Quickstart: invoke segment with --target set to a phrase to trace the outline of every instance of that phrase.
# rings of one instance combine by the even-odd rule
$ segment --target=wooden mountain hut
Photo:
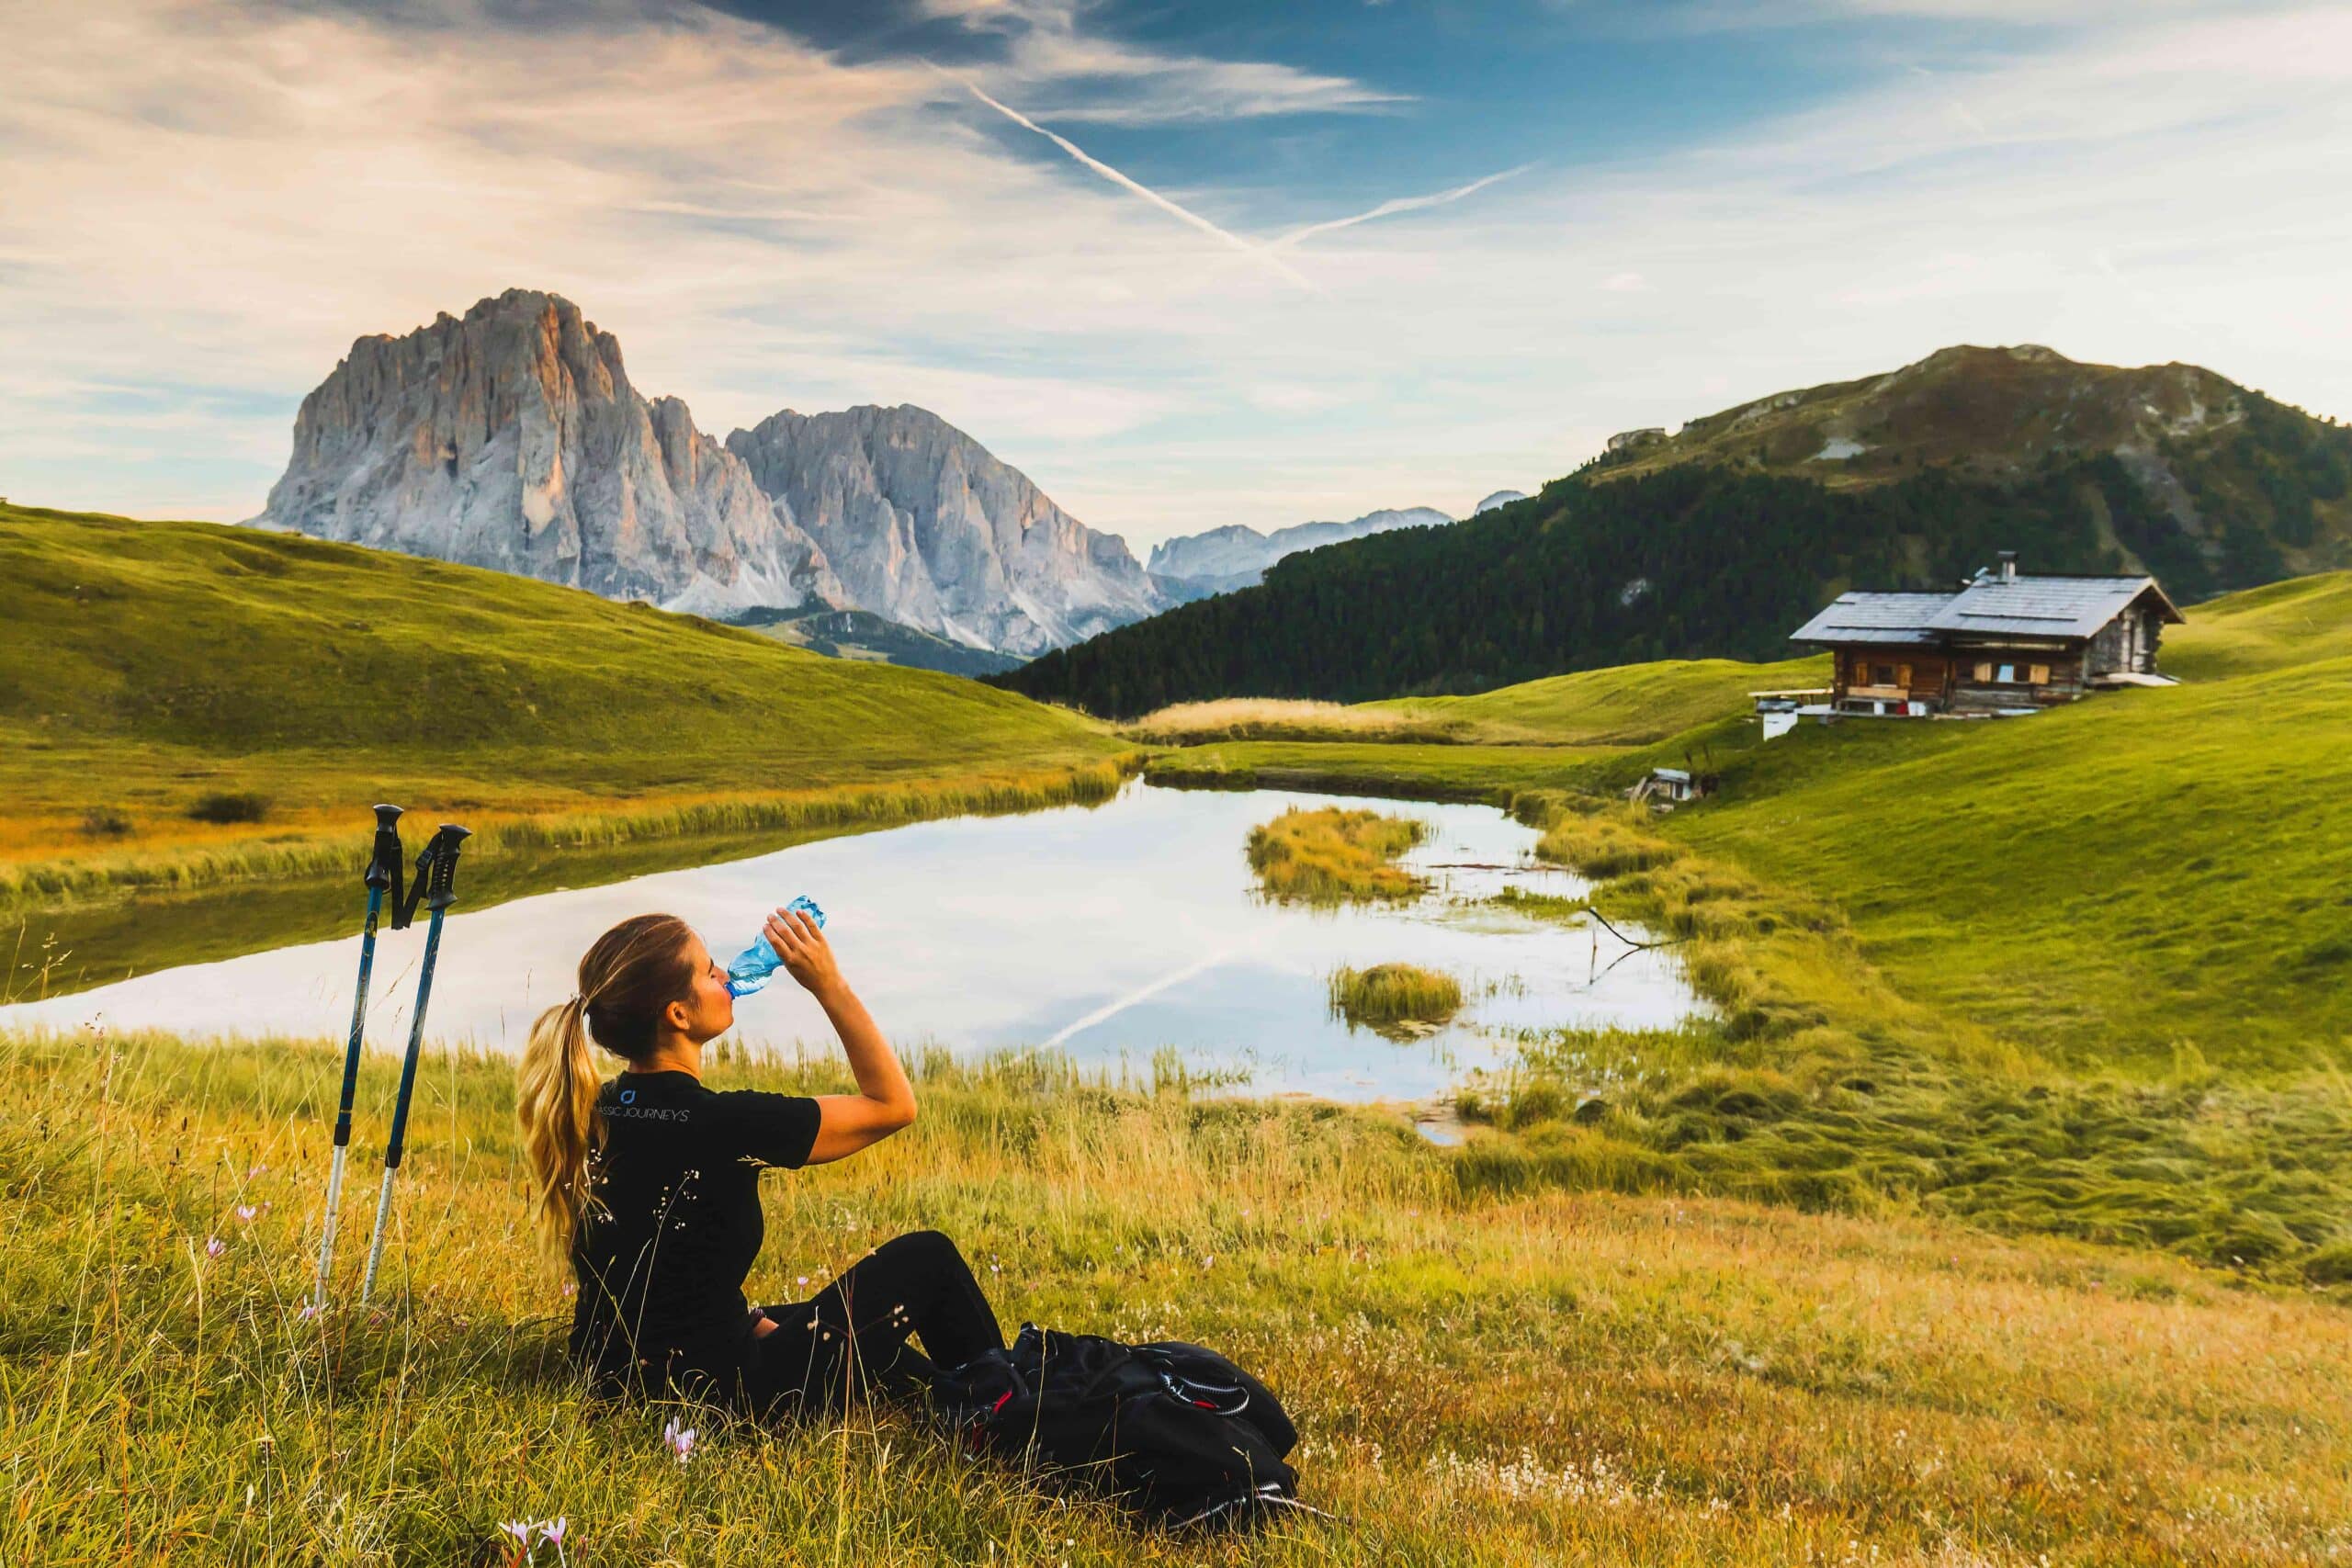
[[[2184,621],[2154,577],[2033,576],[2018,572],[2014,552],[2002,552],[1997,569],[1981,570],[1953,592],[1847,592],[1792,635],[1791,640],[1827,648],[1835,656],[1833,711],[1888,716],[1988,716],[2025,713],[2075,700],[2100,687],[2173,684],[2155,669],[2162,626]]]

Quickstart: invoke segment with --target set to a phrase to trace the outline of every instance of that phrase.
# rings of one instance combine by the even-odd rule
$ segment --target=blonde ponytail
[[[567,1260],[590,1201],[588,1162],[605,1132],[596,1103],[600,1084],[589,1046],[590,1039],[632,1064],[647,1057],[656,1047],[661,1013],[669,1003],[688,994],[695,975],[686,956],[694,933],[682,920],[669,915],[640,915],[613,926],[592,945],[579,965],[579,991],[568,1000],[541,1013],[534,1024],[518,1069],[517,1115],[529,1177],[531,1218],[540,1244],[551,1259]]]
[[[603,1128],[594,1107],[600,1082],[589,1050],[584,999],[577,996],[541,1013],[534,1025],[518,1072],[517,1113],[529,1175],[531,1218],[542,1249],[552,1260],[567,1259],[586,1203],[588,1156]]]

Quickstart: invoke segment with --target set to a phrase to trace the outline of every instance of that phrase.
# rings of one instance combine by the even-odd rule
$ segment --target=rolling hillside
[[[944,674],[820,657],[747,631],[489,570],[243,528],[0,509],[0,574],[12,589],[0,647],[0,908],[25,920],[31,943],[62,931],[90,953],[115,943],[58,911],[127,893],[310,874],[344,864],[369,802],[383,798],[483,829],[469,882],[479,897],[499,887],[501,846],[580,844],[559,874],[577,885],[595,874],[588,848],[701,831],[760,832],[1059,797],[1082,775],[1102,787],[1123,746],[1075,716]]]
[[[2077,1066],[2165,1070],[2185,1052],[2236,1073],[2297,1073],[2352,1044],[2352,574],[2335,572],[2231,596],[2197,609],[2168,641],[2166,666],[2188,680],[2180,688],[2114,694],[2018,723],[1811,726],[1728,760],[1724,797],[1670,818],[1673,836],[1838,902],[1869,953],[1905,995],[1947,1007]]]
[[[1188,605],[1036,660],[998,683],[1122,719],[1172,703],[1245,695],[1359,701],[1389,695],[1476,692],[1549,674],[1665,659],[1784,658],[1786,634],[1844,588],[1940,586],[2014,548],[2032,572],[2154,570],[2181,603],[2352,562],[2352,434],[2188,366],[2127,371],[2073,364],[2043,350],[1952,349],[1880,378],[1781,395],[1693,423],[1683,434],[1612,453],[1532,497],[1442,530],[1380,536],[1278,562],[1261,587]]]

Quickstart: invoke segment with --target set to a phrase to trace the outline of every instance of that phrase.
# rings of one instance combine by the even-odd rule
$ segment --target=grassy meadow
[[[1512,896],[1520,911],[1580,930],[1594,911],[1669,946],[1711,1011],[1673,1031],[1546,1031],[1458,1093],[1459,1145],[1430,1145],[1392,1109],[1196,1096],[1182,1078],[1090,1078],[1052,1055],[914,1063],[923,1111],[913,1129],[847,1164],[772,1179],[754,1299],[797,1298],[888,1234],[936,1225],[973,1253],[1005,1321],[1210,1343],[1265,1375],[1298,1417],[1307,1500],[1343,1515],[1246,1540],[1170,1541],[958,1455],[897,1413],[760,1435],[701,1411],[592,1409],[560,1359],[569,1300],[526,1236],[509,1062],[435,1054],[420,1077],[383,1310],[303,1319],[340,1054],[322,1043],[0,1035],[0,1448],[11,1466],[0,1562],[497,1562],[500,1520],[565,1516],[567,1562],[1905,1563],[1928,1568],[2352,1562],[2352,575],[2290,582],[2192,608],[2163,661],[2188,681],[2004,724],[1838,724],[1759,745],[1747,692],[1820,683],[1824,661],[1668,663],[1559,677],[1473,697],[1167,712],[1125,733],[952,678],[810,657],[751,634],[465,568],[206,526],[0,510],[0,555],[24,612],[0,623],[0,914],[21,933],[11,987],[60,964],[169,963],[348,930],[365,802],[384,797],[480,828],[463,885],[474,902],[940,814],[1102,798],[1147,745],[1157,780],[1496,801],[1541,831],[1539,852],[1594,879],[1590,900]],[[1332,809],[1284,814],[1245,848],[1270,894],[1315,901],[1411,892],[1409,818]],[[395,1062],[367,1062],[339,1294],[354,1295]],[[1723,772],[1721,795],[1657,818],[1615,795],[1642,769],[1690,754]],[[716,1084],[846,1089],[839,1067],[721,1053]],[[658,1437],[673,1415],[706,1434],[684,1466]]]
[[[2340,1309],[2130,1249],[2001,1239],[1925,1214],[1804,1216],[1734,1201],[1514,1187],[1477,1148],[1438,1149],[1377,1110],[1188,1098],[1179,1087],[1083,1081],[1050,1057],[919,1066],[922,1116],[910,1131],[845,1164],[771,1179],[755,1300],[797,1297],[890,1233],[936,1224],[970,1250],[1004,1318],[1217,1345],[1264,1374],[1298,1417],[1306,1495],[1344,1522],[1295,1521],[1254,1540],[1193,1541],[1134,1534],[1109,1508],[1039,1493],[888,1414],[759,1435],[695,1409],[592,1410],[560,1359],[570,1301],[528,1249],[506,1062],[434,1055],[423,1071],[379,1314],[303,1320],[339,1054],[281,1041],[219,1048],[89,1036],[0,1040],[0,1153],[12,1213],[0,1237],[0,1447],[10,1456],[0,1561],[33,1562],[498,1562],[501,1520],[565,1517],[569,1563],[1917,1563],[1924,1568],[2314,1563],[2352,1555],[2352,1347]],[[368,1063],[337,1299],[353,1300],[392,1063]],[[720,1061],[714,1082],[792,1089],[845,1089],[838,1069]],[[683,1466],[659,1438],[673,1416],[704,1435]]]
[[[965,810],[1017,808],[1107,794],[1130,748],[1092,722],[955,677],[810,655],[746,631],[492,571],[253,530],[0,507],[0,568],[13,592],[0,631],[0,923],[77,955],[68,984],[109,977],[132,962],[147,966],[341,931],[376,799],[411,807],[416,829],[457,818],[479,831],[467,854],[466,894],[474,901],[649,869],[711,858],[729,848]],[[208,932],[195,948],[166,953],[130,943],[130,932],[164,924]]]

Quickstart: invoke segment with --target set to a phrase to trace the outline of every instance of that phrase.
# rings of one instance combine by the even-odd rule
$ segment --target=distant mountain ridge
[[[1454,520],[1433,507],[1378,510],[1346,522],[1313,522],[1287,526],[1264,534],[1242,525],[1231,525],[1164,541],[1153,548],[1147,568],[1154,577],[1170,581],[1165,585],[1187,599],[1255,584],[1273,563],[1300,551],[1405,527],[1443,525]]]
[[[1148,615],[1175,600],[1157,589],[1119,538],[1087,528],[969,436],[920,408],[867,408],[812,416],[786,412],[720,442],[700,431],[679,399],[648,400],[630,384],[617,343],[560,296],[515,288],[402,336],[365,336],[300,407],[289,463],[254,525],[492,568],[717,617],[808,606],[868,610],[922,634],[1023,657]]]
[[[1337,699],[1478,691],[1550,674],[1662,658],[1780,658],[1788,633],[1846,587],[1936,588],[2013,548],[2034,572],[2154,572],[2178,603],[2352,563],[2352,428],[2305,414],[2195,366],[2119,368],[2074,363],[2042,347],[1947,349],[1887,375],[1759,399],[1596,458],[1570,476],[1445,529],[1375,535],[1275,564],[1261,585],[1176,609],[1055,653],[997,680],[1011,689],[1125,718],[1169,703],[1240,694]]]

